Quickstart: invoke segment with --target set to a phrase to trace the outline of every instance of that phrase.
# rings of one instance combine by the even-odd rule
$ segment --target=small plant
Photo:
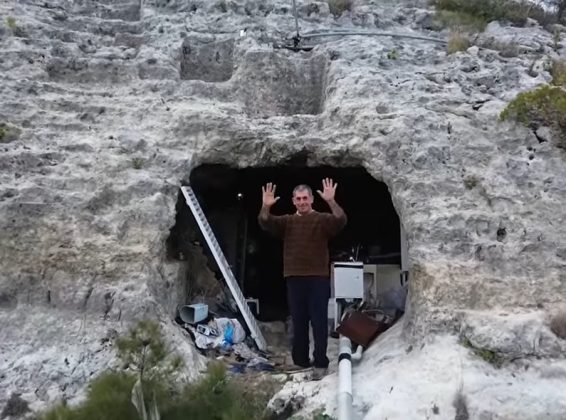
[[[9,16],[6,19],[6,23],[8,27],[11,31],[14,36],[19,37],[25,37],[27,36],[25,32],[21,27],[17,25],[15,17]]]
[[[499,56],[509,58],[518,56],[520,51],[518,43],[512,42],[505,42],[501,43],[493,43],[492,48],[499,51]]]
[[[502,365],[504,360],[502,356],[498,353],[492,350],[486,348],[482,348],[474,346],[468,338],[464,337],[460,341],[461,345],[465,347],[470,349],[474,354],[483,360],[497,368],[500,368]]]
[[[216,6],[222,13],[226,13],[228,11],[228,7],[226,2],[225,0],[221,0],[217,2]]]
[[[566,9],[566,1],[564,0],[555,0],[554,3],[556,6],[557,12],[556,10],[557,20],[559,23],[562,22],[565,15]]]
[[[398,51],[395,49],[391,49],[393,50],[388,51],[387,56],[388,59],[393,60],[397,60],[399,55],[398,56]]]
[[[551,73],[553,77],[552,82],[553,85],[558,86],[566,87],[566,59],[561,59],[563,60],[558,60],[554,61],[552,66]]]
[[[472,175],[465,177],[463,181],[465,187],[469,190],[471,190],[477,186],[479,185],[480,181],[476,176]]]
[[[469,38],[465,35],[459,32],[453,32],[450,37],[448,41],[447,48],[447,53],[452,54],[459,51],[463,51],[467,50],[470,46],[470,42]]]
[[[553,33],[553,48],[556,52],[557,51],[560,49],[561,45],[560,46],[561,38],[561,30],[560,32],[559,28],[555,27]]]
[[[10,16],[9,15],[6,19],[6,23],[9,29],[13,32],[18,29],[17,28],[16,20],[14,17]]]
[[[144,163],[144,159],[139,157],[135,157],[133,158],[132,159],[132,164],[133,168],[138,170],[142,168]]]
[[[175,375],[178,370],[182,365],[182,360],[177,356],[172,357],[172,352],[164,343],[158,325],[154,322],[145,320],[139,322],[136,326],[129,330],[128,335],[117,339],[116,344],[118,355],[128,368],[138,373],[142,380],[149,380],[170,378]]]
[[[531,3],[532,7],[529,12],[529,17],[535,20],[543,27],[547,27],[556,23],[560,23],[562,19],[560,18],[557,10],[550,10],[541,6],[541,5],[535,3]],[[558,0],[563,2],[566,6],[566,2],[564,0]]]
[[[19,138],[21,131],[19,128],[8,125],[4,123],[0,123],[0,143],[7,143],[15,140]]]
[[[530,15],[531,5],[526,2],[514,1],[495,1],[501,4],[501,15],[498,20],[506,21],[516,26],[525,26],[527,19]]]
[[[527,74],[532,77],[536,77],[538,76],[538,72],[535,69],[536,64],[537,64],[536,60],[532,60],[527,71]]]
[[[8,132],[7,128],[5,124],[1,123],[0,126],[0,142],[4,142],[4,140],[7,136],[7,132]]]
[[[334,417],[330,416],[331,415],[326,414],[325,410],[321,408],[314,411],[313,410],[312,416],[312,420],[334,420]]]
[[[560,87],[556,87],[545,85],[532,91],[519,94],[514,100],[510,102],[500,115],[500,120],[506,120],[510,119],[518,122],[532,129],[536,129],[541,126],[545,126],[549,127],[557,134],[560,147],[566,147],[566,91]]]
[[[327,0],[329,7],[330,13],[336,17],[340,17],[344,11],[350,11],[352,7],[352,0]]]

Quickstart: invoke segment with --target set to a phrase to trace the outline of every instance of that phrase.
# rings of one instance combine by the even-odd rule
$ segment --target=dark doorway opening
[[[277,185],[276,195],[281,197],[272,210],[275,215],[295,212],[291,199],[292,191],[297,184],[308,184],[313,190],[315,197],[314,208],[318,211],[331,211],[315,191],[322,188],[322,178],[329,177],[338,183],[336,200],[344,209],[348,217],[348,223],[344,230],[329,243],[331,261],[344,261],[352,259],[369,264],[401,264],[400,222],[391,200],[387,185],[372,178],[364,168],[306,167],[292,166],[236,169],[225,165],[202,165],[193,170],[190,176],[190,183],[195,193],[245,296],[259,299],[259,319],[263,321],[285,320],[288,312],[282,262],[282,241],[262,231],[257,222],[257,218],[261,205],[261,186],[271,181]],[[185,204],[180,202],[178,206],[177,231],[169,242],[170,255],[176,255],[175,247],[180,247],[175,241],[174,236],[183,236],[179,229],[195,228],[195,224],[185,219],[193,217]]]

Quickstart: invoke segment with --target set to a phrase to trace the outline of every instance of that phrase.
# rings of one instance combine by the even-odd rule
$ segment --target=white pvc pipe
[[[356,353],[352,354],[352,344],[349,338],[340,335],[339,342],[339,362],[338,366],[339,378],[338,403],[338,420],[351,420],[353,415],[353,410],[352,406],[353,402],[352,389],[352,377],[351,373],[352,367],[352,360],[357,361],[361,359],[363,349],[362,346],[358,346]]]
[[[405,38],[421,40],[442,43],[446,45],[447,41],[442,39],[408,34],[400,34],[384,32],[368,31],[335,30],[334,31],[316,32],[308,33],[301,35],[301,38],[306,39],[318,37],[337,36],[381,36],[399,38]]]
[[[352,361],[357,362],[359,362],[360,361],[362,356],[363,348],[360,344],[357,348],[356,352],[352,354]]]
[[[352,403],[353,399],[351,394],[344,393],[338,395],[338,420],[351,420],[352,416]]]

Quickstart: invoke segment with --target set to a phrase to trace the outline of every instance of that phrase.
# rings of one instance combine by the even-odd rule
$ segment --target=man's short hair
[[[304,184],[299,184],[301,185],[297,185],[293,190],[293,197],[294,197],[296,192],[301,191],[307,191],[312,198],[313,195],[312,190],[308,185]]]

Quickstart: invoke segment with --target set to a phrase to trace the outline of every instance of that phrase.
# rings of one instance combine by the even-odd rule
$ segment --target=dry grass
[[[563,59],[554,61],[552,67],[551,72],[553,77],[552,84],[558,86],[566,87],[566,59]]]
[[[519,46],[517,43],[513,42],[505,42],[501,43],[496,43],[493,48],[499,51],[499,55],[503,57],[509,58],[518,56],[520,52]]]
[[[329,7],[330,12],[336,17],[337,17],[341,16],[344,11],[351,10],[353,2],[352,0],[327,0]]]
[[[457,11],[449,10],[437,10],[436,15],[436,19],[441,27],[448,28],[455,30],[466,30],[474,32],[482,32],[485,28],[488,22],[481,17]]]
[[[543,26],[557,22],[557,14],[547,12],[539,6],[527,1],[503,0],[430,0],[431,4],[434,5],[437,11],[437,17],[441,24],[447,27],[455,29],[461,29],[473,31],[483,31],[488,23],[492,21],[505,21],[517,26],[524,26],[528,17],[535,19]]]
[[[468,49],[471,45],[469,38],[465,34],[458,32],[453,32],[450,36],[447,46],[447,53],[452,54],[459,51],[464,51]]]

